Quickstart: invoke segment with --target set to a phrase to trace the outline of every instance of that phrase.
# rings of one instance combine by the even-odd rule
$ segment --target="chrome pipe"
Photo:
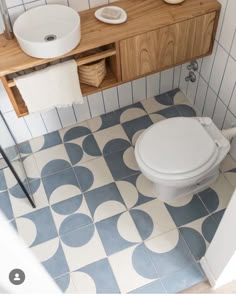
[[[14,35],[13,36],[13,31],[10,19],[8,12],[7,6],[5,0],[0,0],[0,10],[1,16],[3,20],[4,28],[4,35],[7,40],[13,39]]]

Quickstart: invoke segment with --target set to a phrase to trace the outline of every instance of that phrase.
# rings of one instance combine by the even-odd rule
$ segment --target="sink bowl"
[[[22,50],[27,54],[33,57],[40,58],[54,58],[66,54],[76,47],[79,43],[81,38],[80,17],[76,11],[69,7],[61,5],[52,5],[39,6],[27,11],[18,17],[14,24],[13,29],[16,38]]]

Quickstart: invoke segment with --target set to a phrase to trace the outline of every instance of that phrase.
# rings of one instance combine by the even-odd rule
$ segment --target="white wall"
[[[228,128],[236,125],[236,19],[235,15],[236,11],[236,0],[217,0],[222,4],[222,8],[214,48],[213,54],[199,61],[200,65],[199,73],[197,73],[197,83],[193,84],[184,82],[184,76],[181,77],[180,87],[186,94],[197,110],[199,116],[207,116],[211,117],[219,128]],[[231,154],[236,160],[236,138],[232,144]]]
[[[86,97],[84,105],[76,105],[66,108],[56,108],[50,111],[26,116],[23,118],[17,118],[2,85],[0,83],[0,108],[18,143],[22,142],[41,135],[90,118],[99,115],[106,113],[127,105],[131,104],[147,97],[150,97],[172,89],[178,86],[180,71],[180,66],[172,69],[127,83]],[[59,3],[65,5],[69,5],[78,11],[84,10],[96,6],[108,3],[109,0],[38,0],[34,1],[24,0],[6,0],[10,17],[12,22],[24,11],[38,5],[46,4]],[[111,0],[109,2],[115,2]]]

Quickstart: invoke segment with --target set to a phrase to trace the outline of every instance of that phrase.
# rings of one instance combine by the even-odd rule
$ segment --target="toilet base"
[[[216,181],[220,174],[219,169],[216,169],[209,175],[204,179],[197,183],[186,187],[172,187],[159,184],[155,183],[153,183],[153,189],[155,196],[157,196],[159,200],[163,201],[164,202],[171,202],[186,196],[195,194],[202,191],[206,189],[212,184]]]

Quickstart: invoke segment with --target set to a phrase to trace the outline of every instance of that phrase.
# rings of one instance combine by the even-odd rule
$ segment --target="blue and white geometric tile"
[[[115,112],[110,112],[106,114],[104,114],[102,115],[88,120],[87,123],[90,129],[93,133],[97,131],[98,131],[111,127],[120,123],[118,114]]]
[[[125,122],[133,120],[144,116],[148,114],[147,113],[144,108],[142,104],[138,102],[139,103],[132,104],[134,105],[127,106],[115,111],[115,112],[119,117],[119,122],[121,123],[125,123]]]
[[[56,283],[61,290],[64,294],[77,294],[77,292],[74,284],[72,280],[72,277],[70,273],[66,273],[68,274],[55,278],[57,279],[54,279]]]
[[[69,266],[70,271],[74,271],[106,257],[106,254],[101,241],[94,224],[91,224],[84,227],[68,233],[61,235],[62,246]]]
[[[207,189],[199,193],[198,194],[204,204],[210,213],[212,213],[226,208],[233,194],[234,190],[233,186],[226,179],[223,174],[220,174],[218,180]]]
[[[110,263],[121,293],[127,293],[141,287],[154,281],[158,276],[154,268],[149,256],[147,254],[145,249],[142,244],[138,246],[133,246],[115,254],[110,256],[108,259]]]
[[[62,171],[46,177],[42,178],[43,183],[47,197],[51,205],[79,195],[81,194],[80,188],[74,172],[72,168],[68,168],[70,169],[64,170]]]
[[[7,190],[8,189],[7,186],[5,177],[3,168],[1,171],[0,169],[0,192],[3,191]]]
[[[153,124],[149,116],[147,114],[146,116],[140,117],[124,123],[122,123],[122,125],[130,141],[134,144],[140,134],[146,129]]]
[[[121,151],[117,152],[104,156],[104,157],[112,175],[115,181],[116,180],[122,179],[124,178],[132,175],[140,171],[139,170],[139,169],[135,159],[134,151],[133,147],[130,147],[124,151]]]
[[[80,195],[79,195],[51,205],[52,214],[58,231],[59,235],[62,235],[66,233],[83,227],[92,223],[94,223],[93,222],[90,215],[88,207],[82,194]]]
[[[25,241],[28,246],[32,247],[47,241],[54,238],[58,236],[58,235],[53,219],[50,208],[48,207],[44,207],[46,208],[43,208],[27,214],[15,220],[16,222],[18,233]]]
[[[20,153],[21,157],[24,157],[32,153],[32,149],[29,141],[25,141],[25,142],[20,143],[17,145]]]
[[[198,196],[199,195],[190,195],[185,197],[184,197],[172,202],[165,203],[166,207],[173,219],[177,227],[181,226],[206,216],[209,214],[204,205]]]
[[[190,252],[186,244],[180,234],[178,230],[179,229],[175,229],[170,231],[159,236],[153,238],[144,242],[146,249],[145,249],[152,261],[159,277],[162,277],[178,271],[190,265],[195,262],[195,261]]]
[[[116,184],[121,195],[128,209],[142,204],[150,201],[154,199],[156,199],[156,195],[153,190],[153,186],[151,182],[142,174],[139,173],[125,178],[116,182]]]
[[[178,104],[180,105],[176,105],[175,107],[181,116],[186,117],[194,117],[198,116],[196,114],[196,112],[192,106],[189,106],[185,104]]]
[[[198,284],[202,282],[206,279],[200,267],[197,263],[193,263],[193,264],[173,274],[167,275],[165,278],[161,279],[166,291],[170,294],[174,294],[182,291],[193,286]]]
[[[42,177],[61,171],[67,168],[71,167],[68,155],[63,144],[62,144],[50,148],[48,149],[37,152],[34,154],[36,162]]]
[[[84,122],[78,123],[76,125],[72,126],[62,129],[59,131],[61,138],[64,142],[72,141],[73,140],[90,134],[91,132],[90,127],[89,129],[88,124],[85,120]]]
[[[81,164],[88,161],[93,159],[102,155],[102,154],[94,137],[94,135],[90,134],[90,135],[82,137],[79,138],[65,143],[65,148],[69,157],[70,161],[73,166],[76,165]]]
[[[162,202],[157,199],[138,206],[130,210],[130,213],[139,232],[139,233],[143,240],[149,239],[156,236],[164,233],[176,228],[176,226],[174,222],[166,208],[163,202]]]
[[[13,211],[14,215],[15,218],[19,217],[37,210],[45,207],[48,206],[48,200],[42,183],[41,179],[39,179],[29,183],[30,190],[28,190],[31,194],[32,192],[34,203],[35,201],[36,208],[33,208],[26,197],[19,185],[14,186],[13,188],[9,189],[9,194]],[[28,186],[25,188],[28,189]]]
[[[23,164],[28,180],[28,181],[32,181],[40,178],[40,174],[35,158],[33,154],[31,154],[23,159]]]
[[[82,268],[77,271],[71,273],[71,276],[76,287],[77,293],[82,294],[107,294],[105,293],[114,294],[119,294],[119,289],[117,284],[113,273],[107,258],[105,258],[90,264]]]
[[[149,284],[143,286],[128,293],[131,294],[165,294],[166,292],[160,279],[154,281]]]
[[[76,175],[82,192],[89,191],[87,190],[92,190],[110,183],[114,181],[108,167],[103,157],[99,157],[99,158],[94,159],[83,164],[83,166],[75,166],[74,169]]]
[[[11,204],[8,192],[6,191],[0,193],[0,211],[3,212],[8,220],[12,220],[14,218]]]
[[[97,142],[99,147],[104,155],[105,155],[119,151],[124,150],[131,146],[130,142],[123,129],[121,125],[120,124],[94,133],[94,136]]]
[[[126,208],[123,200],[119,192],[115,183],[111,183],[103,186],[85,193],[84,194],[85,198],[91,214],[93,218],[94,222],[97,222],[123,212],[126,211]]]
[[[64,253],[62,249],[59,237],[55,238],[47,241],[36,246],[31,248],[31,249],[35,255],[45,268],[51,276],[53,278],[55,278],[65,274],[69,272],[68,264],[67,264]]]
[[[126,212],[119,214],[103,220],[96,223],[96,227],[102,242],[107,255],[109,256],[127,248],[142,241],[142,239],[132,218],[130,212],[126,211]]]
[[[7,168],[3,169],[4,176],[5,178],[6,186],[7,188],[11,188],[17,185],[18,183],[16,179],[9,168],[8,166]],[[24,169],[23,169],[21,161],[17,161],[19,160],[15,161],[12,164],[16,172],[19,177],[23,182],[26,181],[26,177]]]
[[[58,131],[54,131],[45,135],[31,139],[30,141],[30,145],[32,150],[32,152],[36,152],[50,148],[57,145],[62,144],[62,141],[60,135]]]

